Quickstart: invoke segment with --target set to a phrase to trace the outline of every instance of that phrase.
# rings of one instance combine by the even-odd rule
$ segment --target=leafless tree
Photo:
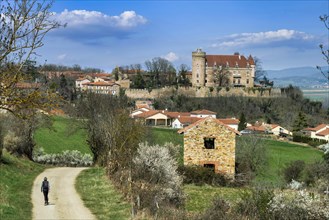
[[[323,69],[319,66],[317,66],[317,68],[328,81],[329,84],[329,47],[326,49],[325,49],[323,44],[320,44],[319,46],[321,50],[322,56],[323,54],[323,59],[327,62],[328,66],[327,65],[327,70]],[[320,20],[324,23],[325,26],[328,31],[327,33],[329,34],[329,16],[325,14],[326,15],[320,16]],[[327,43],[329,44],[329,40]]]
[[[46,108],[50,104],[46,101],[53,99],[53,95],[41,90],[39,86],[23,91],[17,87],[17,83],[25,82],[29,80],[28,75],[24,73],[24,65],[36,55],[36,50],[44,45],[43,40],[48,32],[61,26],[58,22],[53,19],[50,10],[53,1],[23,0],[19,1],[3,0],[0,4],[0,22],[1,20],[0,30],[0,109],[4,109],[18,115],[22,109],[37,108]]]
[[[228,69],[229,68],[224,67],[224,65],[220,65],[222,66],[218,66],[214,67],[214,72],[216,83],[219,87],[229,86],[229,77],[230,73]]]
[[[261,79],[261,78],[266,76],[266,72],[267,71],[263,70],[262,66],[262,62],[258,57],[254,57],[255,67],[255,81],[257,81]]]

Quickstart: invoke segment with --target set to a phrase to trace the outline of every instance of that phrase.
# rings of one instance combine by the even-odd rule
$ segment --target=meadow
[[[287,163],[297,160],[304,160],[307,164],[322,159],[322,153],[314,148],[273,140],[266,140],[265,143],[268,149],[268,162],[262,173],[255,178],[254,184],[259,185],[265,185],[280,186],[284,183],[279,173]],[[54,125],[56,129],[52,130],[44,130],[38,131],[40,136],[36,139],[37,145],[44,145],[46,152],[54,152],[66,149],[71,149],[72,143],[76,143],[74,149],[84,152],[88,152],[88,147],[85,141],[86,135],[83,130],[77,130],[77,133],[67,134],[66,130],[69,126],[70,120],[66,118],[54,117]],[[102,183],[110,183],[105,175],[105,171],[100,168],[93,168],[82,173],[77,182],[78,189],[81,193],[86,205],[105,219],[107,215],[103,214],[107,207],[106,196],[98,194],[96,192],[105,192],[104,187],[107,187]],[[245,189],[228,187],[217,187],[205,186],[185,185],[184,190],[187,196],[186,203],[186,210],[190,212],[198,212],[203,211],[210,206],[213,198],[217,196],[221,196],[233,202],[237,200],[241,194]],[[151,138],[148,141],[152,144],[163,144],[167,142],[171,142],[180,146],[181,152],[181,156],[179,159],[179,164],[183,164],[183,135],[178,134],[176,129],[160,128],[150,128],[150,134]],[[55,143],[60,141],[50,139],[62,139],[62,147],[53,147],[57,145],[52,145],[47,148],[46,142],[40,143],[39,141],[46,140],[41,135],[47,135],[50,143]],[[122,204],[119,209],[129,211],[127,206],[120,200]],[[115,192],[110,184],[108,184],[109,190]],[[96,198],[100,198],[103,202],[98,204]],[[56,135],[51,132],[58,132]],[[93,195],[91,199],[89,195]],[[64,136],[66,138],[60,138]],[[244,138],[243,136],[238,138]],[[79,139],[81,143],[78,143]]]
[[[30,201],[31,192],[33,181],[37,175],[43,171],[47,166],[37,164],[22,158],[19,159],[9,155],[5,152],[3,161],[0,165],[1,170],[0,181],[0,215],[4,219],[12,219],[18,217],[18,219],[31,218],[32,205]],[[130,212],[129,204],[123,199],[121,194],[115,189],[106,176],[104,168],[95,167],[81,173],[77,180],[77,189],[80,193],[86,205],[97,215],[99,219],[126,219]],[[322,153],[313,148],[274,140],[267,140],[266,145],[269,151],[269,157],[267,165],[262,173],[256,177],[255,184],[271,184],[275,186],[282,186],[282,180],[279,174],[281,169],[290,161],[299,160],[304,160],[307,164],[321,159]],[[78,150],[84,153],[90,153],[86,140],[87,135],[85,130],[80,126],[72,125],[77,122],[72,121],[68,118],[54,117],[53,129],[39,128],[35,136],[36,146],[42,146],[47,153],[58,153],[64,150]],[[204,186],[188,185],[184,185],[184,191],[186,195],[186,210],[189,212],[199,212],[203,211],[211,205],[213,198],[220,196],[231,202],[235,202],[247,188],[241,188]],[[179,145],[182,153],[183,136],[178,134],[176,130],[161,128],[153,128],[150,130],[151,142],[159,144],[163,144],[169,141]],[[178,162],[182,165],[182,156]],[[105,210],[116,210],[109,212]]]

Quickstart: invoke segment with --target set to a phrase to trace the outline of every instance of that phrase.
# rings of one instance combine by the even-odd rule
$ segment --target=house
[[[307,128],[302,131],[312,138],[316,139],[320,139],[324,140],[329,141],[329,124],[321,124],[313,128]]]
[[[201,118],[210,117],[208,116],[215,118],[216,118],[216,112],[214,112],[204,109],[200,110],[192,111],[190,114],[191,117],[196,117]]]
[[[109,82],[103,81],[105,82],[99,81],[97,82],[90,82],[82,84],[83,87],[86,86],[86,90],[87,90],[94,93],[101,94],[105,94],[118,95],[120,90],[120,85],[117,84],[113,82]]]
[[[236,130],[236,131],[238,130],[238,126],[240,121],[238,119],[234,118],[222,118],[218,119],[218,120],[232,128]]]
[[[237,53],[233,55],[208,55],[200,49],[195,50],[197,51],[192,52],[192,86],[197,87],[211,87],[222,86],[245,87],[254,87],[255,67],[255,62],[251,55],[247,58],[244,56]]]
[[[79,90],[86,90],[87,88],[87,83],[88,83],[92,82],[87,78],[83,77],[79,77],[81,78],[76,79],[75,83],[75,87]]]
[[[277,136],[282,136],[293,135],[291,134],[293,133],[288,130],[277,124],[265,124],[267,123],[258,124],[256,123],[255,125],[247,126],[246,130],[248,130],[256,133],[260,133],[273,134]]]
[[[203,119],[198,117],[184,116],[180,116],[180,115],[175,119],[174,120],[172,124],[172,128],[181,128],[186,127],[191,124],[192,124],[197,121]]]
[[[240,133],[217,119],[212,117],[206,117],[178,131],[179,134],[184,134],[184,165],[189,166],[197,165],[207,167],[213,169],[217,173],[221,173],[228,177],[233,179],[235,174],[235,151],[236,143],[235,141],[236,135],[240,135]]]

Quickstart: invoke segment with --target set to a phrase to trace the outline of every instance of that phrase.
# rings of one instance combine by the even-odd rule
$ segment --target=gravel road
[[[81,220],[83,219],[87,220],[92,219],[96,219],[94,215],[85,207],[80,197],[75,189],[75,180],[78,175],[82,170],[87,168],[78,168],[62,167],[60,168],[55,168],[47,169],[42,173],[35,179],[32,191],[33,215],[33,219],[37,220],[50,219],[68,219],[72,220],[77,219]],[[44,203],[43,193],[41,191],[41,184],[45,176],[47,178],[50,184],[49,201],[49,205],[45,206]]]

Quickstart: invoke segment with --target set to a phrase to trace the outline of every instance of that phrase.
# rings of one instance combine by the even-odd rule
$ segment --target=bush
[[[245,219],[255,219],[259,220],[266,219],[270,219],[269,206],[270,201],[271,201],[274,196],[274,194],[272,190],[268,189],[252,189],[250,192],[246,191],[242,194],[242,200],[237,204],[235,208],[237,213],[248,218]]]
[[[302,171],[303,171],[305,166],[305,162],[300,160],[296,160],[298,161],[293,161],[286,165],[286,166],[283,170],[283,176],[286,183],[290,183],[293,180],[300,180],[301,178]]]
[[[317,162],[310,164],[305,167],[305,174],[304,181],[308,186],[315,185],[316,181],[320,179],[323,179],[328,181],[329,183],[329,164],[323,161],[317,161]]]
[[[216,173],[212,170],[211,169],[200,166],[179,166],[178,171],[183,177],[183,183],[186,184],[204,185],[205,184],[216,186],[226,186],[228,182],[224,176]]]
[[[296,142],[306,143],[313,147],[319,146],[319,145],[327,143],[327,141],[325,140],[315,139],[308,136],[297,134],[299,133],[293,133],[293,141]]]
[[[329,201],[322,199],[319,195],[312,193],[308,192],[305,190],[295,192],[293,191],[279,193],[273,197],[269,204],[269,210],[273,219],[289,219],[293,220],[308,219],[318,219],[320,220],[325,219],[329,219]]]
[[[201,220],[205,219],[210,220],[231,220],[232,218],[233,217],[229,215],[230,207],[230,206],[224,199],[220,198],[215,198],[213,201],[213,202],[212,206],[203,213],[196,218],[197,220]]]
[[[150,146],[146,143],[141,143],[138,148],[137,153],[133,160],[132,174],[133,186],[133,193],[138,199],[139,197],[137,206],[139,209],[146,208],[150,210],[152,214],[156,215],[160,209],[165,209],[173,207],[177,208],[180,207],[184,204],[184,197],[182,189],[182,178],[177,171],[177,162],[170,153],[169,149],[166,147],[157,145],[153,146]]]
[[[63,166],[73,167],[82,166],[91,166],[93,163],[93,159],[91,155],[89,154],[83,154],[79,151],[75,150],[71,151],[67,150],[59,154],[45,154],[43,148],[39,148],[33,152],[33,160],[36,162],[44,164],[58,165]]]

